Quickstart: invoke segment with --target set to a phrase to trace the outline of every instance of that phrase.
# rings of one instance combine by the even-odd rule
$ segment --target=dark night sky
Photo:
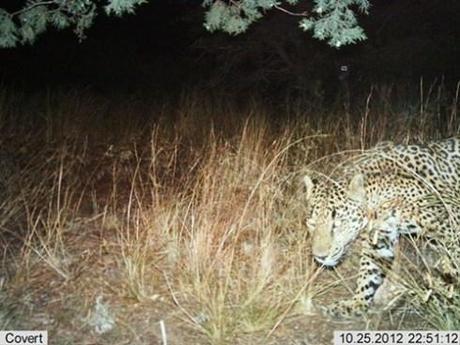
[[[40,36],[35,45],[0,51],[0,77],[4,83],[12,82],[19,86],[33,89],[44,85],[91,86],[98,88],[127,88],[158,87],[169,90],[191,83],[213,80],[213,85],[232,85],[237,88],[285,86],[312,80],[332,78],[337,65],[344,62],[352,64],[356,80],[368,83],[393,80],[443,77],[454,84],[460,77],[460,26],[458,20],[460,0],[380,0],[371,2],[373,6],[369,17],[360,19],[369,37],[367,42],[338,51],[314,40],[297,28],[297,19],[280,13],[270,13],[246,33],[235,38],[222,33],[210,34],[203,29],[203,9],[199,2],[150,0],[150,3],[139,8],[137,14],[121,18],[108,18],[101,14],[96,20],[96,24],[87,32],[88,38],[80,44],[71,31],[56,32],[52,30]]]

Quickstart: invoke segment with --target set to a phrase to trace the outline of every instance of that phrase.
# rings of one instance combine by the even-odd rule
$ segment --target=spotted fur
[[[363,314],[371,304],[378,288],[382,285],[387,271],[391,269],[400,235],[415,234],[427,239],[434,238],[449,246],[458,248],[459,241],[458,228],[460,221],[460,210],[455,209],[455,205],[445,201],[453,194],[457,199],[460,192],[460,141],[457,137],[420,145],[397,145],[387,142],[379,145],[358,157],[340,169],[339,178],[321,176],[318,181],[309,176],[304,177],[308,205],[307,226],[312,238],[312,251],[316,261],[321,265],[333,267],[341,262],[352,245],[359,242],[361,246],[361,255],[357,287],[352,299],[338,302],[328,310],[334,316],[347,317]],[[456,271],[457,258],[453,258],[450,265]]]

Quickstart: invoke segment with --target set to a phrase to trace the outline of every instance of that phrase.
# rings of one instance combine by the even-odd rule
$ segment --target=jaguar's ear
[[[303,181],[305,185],[306,195],[306,199],[308,200],[312,197],[314,188],[314,183],[310,176],[306,175],[303,177]]]
[[[366,199],[366,193],[364,183],[364,176],[361,174],[356,174],[351,180],[351,181],[348,187],[348,197],[355,201],[361,202],[364,203]]]

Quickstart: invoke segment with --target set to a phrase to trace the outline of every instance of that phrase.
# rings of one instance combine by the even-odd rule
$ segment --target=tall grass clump
[[[309,260],[305,234],[286,234],[285,224],[299,228],[301,224],[294,197],[291,211],[282,207],[287,197],[287,153],[291,139],[287,135],[273,142],[271,130],[262,119],[248,118],[235,132],[234,136],[226,138],[211,127],[207,137],[200,139],[200,146],[195,148],[194,157],[182,172],[179,185],[167,185],[170,181],[155,175],[157,168],[151,166],[143,178],[141,173],[134,172],[128,205],[126,225],[119,229],[119,240],[126,280],[135,296],[142,299],[155,294],[154,290],[146,293],[151,285],[144,280],[149,272],[156,271],[186,321],[207,335],[213,343],[232,342],[235,338],[273,327],[306,281],[312,269],[308,264]],[[175,160],[180,144],[176,142],[163,159],[167,161]],[[157,139],[153,138],[149,159],[158,156]],[[147,204],[142,196],[146,192],[156,200]],[[300,267],[289,265],[294,261],[301,263]],[[171,195],[161,191],[174,191]],[[160,131],[155,129],[153,135]]]

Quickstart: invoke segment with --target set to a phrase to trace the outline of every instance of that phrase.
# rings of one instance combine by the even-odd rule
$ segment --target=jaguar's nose
[[[322,256],[315,255],[314,257],[316,261],[321,262],[319,263],[323,263],[327,257],[326,255]]]

